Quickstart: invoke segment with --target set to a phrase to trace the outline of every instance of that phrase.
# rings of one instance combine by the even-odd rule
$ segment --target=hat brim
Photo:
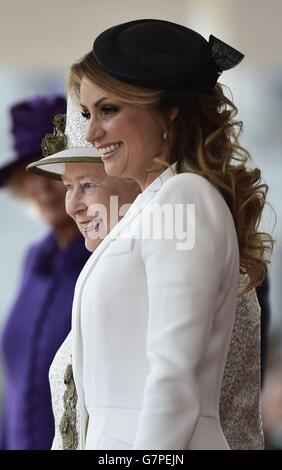
[[[92,148],[74,148],[70,149],[66,149],[53,155],[46,157],[34,162],[30,163],[27,167],[27,171],[56,180],[60,180],[64,174],[65,170],[65,163],[103,163],[101,157],[97,155],[97,151]]]

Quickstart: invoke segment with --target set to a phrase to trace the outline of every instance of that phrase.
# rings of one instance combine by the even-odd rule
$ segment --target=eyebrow
[[[95,103],[94,104],[94,108],[97,108],[102,101],[109,98],[110,97],[106,97],[106,96],[101,98]],[[87,107],[81,103],[80,102],[80,106],[85,109],[87,109]]]
[[[88,174],[82,174],[78,176],[75,179],[80,181],[84,179],[103,180],[102,179],[100,176],[95,176]],[[64,181],[68,181],[68,178],[66,176],[62,175],[62,179],[63,183]]]

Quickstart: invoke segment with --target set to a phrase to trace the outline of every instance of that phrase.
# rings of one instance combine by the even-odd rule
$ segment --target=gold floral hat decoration
[[[67,115],[57,114],[54,119],[54,124],[53,133],[46,134],[42,141],[41,145],[43,158],[28,165],[27,170],[34,173],[54,179],[60,180],[65,171],[65,163],[76,162],[82,162],[103,163],[97,149],[91,144],[85,141],[85,137],[87,125],[87,120],[82,116],[80,111],[75,105],[70,98],[68,98],[67,111]]]

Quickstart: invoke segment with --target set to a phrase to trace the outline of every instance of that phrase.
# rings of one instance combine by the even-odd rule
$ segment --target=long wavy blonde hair
[[[172,123],[168,124],[168,107],[163,105],[164,91],[138,87],[122,82],[112,77],[101,69],[96,63],[92,51],[71,67],[68,77],[68,91],[75,100],[79,101],[80,84],[83,78],[90,80],[106,92],[114,99],[141,107],[151,111],[156,115],[167,136],[166,164],[169,165],[176,161],[176,173],[191,171],[203,176],[218,188],[229,207],[235,224],[238,240],[240,256],[240,272],[247,275],[248,281],[243,291],[248,291],[257,286],[264,280],[273,246],[273,240],[270,235],[258,229],[265,204],[268,186],[261,182],[261,173],[259,169],[248,167],[251,158],[249,152],[240,145],[239,140],[243,125],[242,121],[236,119],[237,109],[233,102],[224,93],[222,85],[217,84],[213,92],[208,95],[195,95],[194,102],[191,110],[180,109]]]

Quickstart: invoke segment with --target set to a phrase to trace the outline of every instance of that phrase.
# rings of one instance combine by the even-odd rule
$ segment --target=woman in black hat
[[[80,447],[88,449],[226,449],[230,447],[222,430],[219,409],[221,386],[232,334],[240,272],[245,275],[243,290],[248,293],[261,282],[267,269],[267,252],[272,250],[272,237],[257,230],[266,197],[267,187],[260,182],[260,170],[247,168],[250,155],[238,142],[243,123],[236,119],[237,109],[217,82],[222,71],[232,68],[242,60],[242,54],[211,35],[209,42],[192,30],[176,24],[159,20],[138,20],[109,28],[95,40],[93,51],[72,67],[68,87],[80,103],[84,115],[89,121],[87,138],[99,151],[108,174],[136,179],[142,190],[131,209],[99,246],[77,283],[73,312],[73,368],[81,409]],[[237,419],[253,394],[259,409],[259,383],[253,368],[247,385],[243,380],[244,353],[248,337],[247,333],[233,350],[234,373],[242,387],[231,397],[233,408],[233,425],[239,427]],[[252,448],[261,447],[261,441],[248,438],[247,433],[260,424],[258,415],[248,431],[243,425],[239,447],[244,448],[248,439]],[[255,359],[259,365],[259,352]]]

